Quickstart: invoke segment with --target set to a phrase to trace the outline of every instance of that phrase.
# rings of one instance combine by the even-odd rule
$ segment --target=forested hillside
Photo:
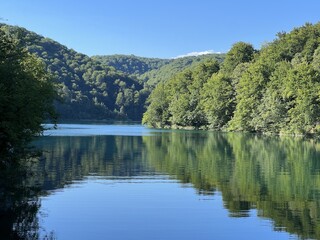
[[[207,55],[195,56],[191,56],[173,59],[167,64],[157,69],[153,69],[141,75],[140,78],[144,83],[145,81],[145,87],[148,89],[154,89],[154,88],[158,83],[167,81],[168,80],[177,74],[188,68],[193,67],[199,64],[208,60],[216,60],[220,63],[224,60],[225,54],[205,54]]]
[[[188,127],[234,131],[264,132],[262,133],[318,134],[320,129],[320,24],[307,24],[288,33],[279,33],[274,41],[257,50],[249,43],[237,42],[226,55],[218,54],[172,59],[160,59],[121,55],[87,57],[54,41],[22,28],[1,24],[1,29],[17,39],[18,47],[25,47],[44,61],[47,69],[55,80],[60,101],[55,104],[61,119],[122,119],[141,120],[144,111],[143,123],[156,127],[171,127],[184,128]],[[149,106],[145,113],[146,98]]]
[[[145,102],[151,91],[159,81],[164,81],[173,75],[177,72],[190,66],[195,62],[199,62],[209,56],[197,57],[190,57],[186,59],[167,59],[145,58],[128,55],[96,56],[90,57],[68,48],[53,40],[41,36],[35,33],[19,27],[4,24],[0,24],[0,27],[11,36],[17,39],[20,47],[26,47],[28,51],[35,54],[44,61],[47,69],[55,80],[57,84],[57,89],[60,100],[55,103],[56,109],[60,116],[60,120],[69,119],[77,119],[81,120],[88,119],[127,119],[140,121],[145,110]]]
[[[31,53],[34,53],[45,62],[48,71],[52,74],[58,85],[58,91],[61,101],[56,103],[56,107],[61,119],[127,119],[140,120],[142,115],[145,100],[148,94],[143,89],[142,85],[122,72],[117,71],[112,67],[107,66],[83,54],[78,53],[50,39],[46,38],[22,28],[2,25],[2,29],[8,32],[19,40],[20,45],[27,48]]]
[[[99,61],[105,65],[113,67],[118,70],[128,74],[128,75],[136,77],[138,79],[140,79],[140,76],[145,73],[152,70],[158,69],[171,62],[173,60],[166,59],[152,58],[148,58],[140,57],[132,55],[100,55],[91,57],[95,60]]]
[[[249,43],[239,42],[233,45],[232,49],[228,52],[224,61],[217,71],[217,63],[203,63],[192,70],[187,70],[172,78],[164,84],[159,84],[152,93],[149,99],[150,104],[147,111],[144,115],[143,122],[155,127],[176,127],[181,128],[190,127],[235,131],[242,131],[283,134],[319,134],[320,128],[320,23],[314,25],[310,24],[295,29],[289,33],[279,33],[274,41],[264,46],[258,51]]]
[[[209,59],[214,59],[221,63],[224,60],[225,54],[207,54],[205,55],[184,57],[172,59],[145,58],[132,55],[120,55],[98,56],[94,56],[93,59],[97,60],[105,64],[125,73],[129,74],[129,76],[136,79],[141,83],[143,83],[145,88],[151,91],[159,82],[163,82],[168,80],[178,73],[182,71],[187,68],[192,67],[196,65]]]

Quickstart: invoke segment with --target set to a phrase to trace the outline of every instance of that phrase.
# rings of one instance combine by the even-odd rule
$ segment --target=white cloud
[[[219,54],[222,52],[216,52],[212,50],[205,50],[207,51],[198,52],[194,52],[188,53],[184,55],[181,55],[174,57],[174,59],[186,57],[193,56],[197,56],[211,54],[217,53],[215,54]]]

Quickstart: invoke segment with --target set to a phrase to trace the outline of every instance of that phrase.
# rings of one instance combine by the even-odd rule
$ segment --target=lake
[[[20,220],[19,224],[14,223],[15,228],[38,238],[63,239],[183,239],[320,239],[320,144],[315,141],[288,137],[272,137],[247,134],[173,130],[153,130],[140,125],[118,125],[62,124],[55,130],[48,130],[34,145],[43,151],[42,159],[32,165],[32,173],[28,180],[27,202],[16,210],[13,222]]]

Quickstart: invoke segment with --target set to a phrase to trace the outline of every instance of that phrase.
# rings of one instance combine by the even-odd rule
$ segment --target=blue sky
[[[0,0],[0,16],[4,23],[21,26],[42,35],[53,39],[77,51],[90,55],[131,54],[148,57],[170,58],[189,53],[206,51],[227,52],[235,42],[242,41],[251,43],[258,49],[265,43],[274,40],[277,32],[284,31],[289,32],[295,27],[303,26],[306,22],[315,23],[320,21],[320,0],[270,0],[266,1],[252,0],[219,0],[103,0],[57,0],[53,1],[39,0]]]

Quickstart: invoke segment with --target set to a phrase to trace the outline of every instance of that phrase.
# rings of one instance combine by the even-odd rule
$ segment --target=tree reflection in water
[[[0,169],[0,239],[39,239],[39,233],[41,229],[39,225],[38,213],[40,206],[40,199],[39,197],[41,193],[37,179],[35,168],[35,162],[39,158],[26,152],[15,155],[11,154],[0,154],[0,161],[1,162]],[[54,233],[46,234],[41,234],[47,239],[54,239]]]
[[[146,157],[150,163],[158,171],[167,172],[184,182],[191,182],[199,192],[213,192],[217,190],[222,193],[224,204],[229,211],[231,217],[248,217],[251,209],[256,209],[260,217],[272,219],[276,231],[283,230],[298,235],[303,238],[320,239],[320,144],[316,141],[287,137],[273,137],[231,133],[208,133],[174,132],[151,137],[144,137],[144,143],[146,147]]]
[[[317,141],[292,138],[283,138],[230,133],[231,134],[217,133],[173,131],[159,133],[153,136],[101,136],[79,137],[47,137],[38,142],[38,147],[44,150],[45,161],[40,161],[37,167],[23,166],[18,177],[13,177],[16,170],[7,170],[1,177],[1,233],[21,239],[26,238],[37,238],[39,234],[39,221],[36,216],[40,205],[39,199],[40,189],[50,190],[59,188],[95,173],[99,176],[124,176],[129,177],[149,174],[166,173],[184,183],[192,183],[199,194],[213,194],[217,191],[221,192],[225,207],[229,212],[230,217],[246,217],[252,215],[252,209],[256,209],[257,214],[261,217],[271,219],[276,231],[286,231],[302,238],[320,239],[320,145]],[[33,176],[36,167],[42,175]]]

